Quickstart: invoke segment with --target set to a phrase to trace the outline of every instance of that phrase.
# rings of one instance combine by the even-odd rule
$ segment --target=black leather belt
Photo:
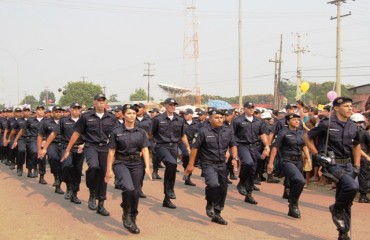
[[[86,143],[85,145],[88,147],[105,147],[108,145],[105,143]]]
[[[284,159],[294,161],[298,161],[302,159],[302,158],[301,154],[300,156],[289,156],[285,155],[281,157]]]
[[[127,156],[117,154],[115,157],[116,160],[130,161],[139,160],[141,159],[140,155],[136,154],[137,155],[125,155]]]
[[[257,147],[261,145],[260,142],[256,142],[252,143],[240,143],[248,146],[253,146]]]
[[[341,159],[337,159],[336,157],[335,162],[337,164],[344,164],[351,163],[351,158]]]
[[[201,158],[200,162],[203,162],[209,164],[222,164],[226,162],[224,161],[218,161],[206,160],[202,160]]]
[[[178,146],[178,144],[176,143],[169,142],[171,143],[158,143],[155,145],[160,146],[171,147]]]

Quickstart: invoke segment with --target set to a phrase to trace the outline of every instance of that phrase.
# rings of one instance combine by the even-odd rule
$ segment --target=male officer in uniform
[[[206,187],[205,191],[207,200],[206,211],[207,216],[211,218],[213,222],[223,225],[227,225],[227,221],[222,218],[220,214],[224,207],[228,188],[227,179],[228,172],[226,165],[226,152],[231,148],[232,161],[234,166],[236,166],[237,154],[236,144],[232,128],[223,126],[223,112],[219,110],[213,110],[209,112],[210,124],[205,125],[198,133],[193,142],[190,157],[190,161],[185,171],[185,176],[190,175],[194,168],[195,159],[198,155],[202,171],[202,175],[205,179]]]
[[[81,177],[81,173],[83,164],[84,156],[84,144],[82,138],[78,138],[73,146],[69,155],[67,159],[62,162],[62,180],[66,183],[67,187],[67,191],[64,198],[75,204],[81,204],[81,200],[77,197],[77,193],[80,189]],[[61,119],[58,127],[54,128],[52,133],[48,137],[43,150],[42,151],[42,155],[46,154],[46,150],[51,142],[53,142],[56,136],[60,135],[61,139],[62,147],[62,156],[66,148],[73,133],[73,128],[75,124],[78,120],[80,116],[81,112],[81,106],[78,102],[74,102],[70,105],[69,112],[70,110],[70,115]]]
[[[199,122],[195,121],[193,121],[193,114],[194,114],[193,110],[189,108],[184,111],[184,118],[185,122],[184,129],[188,142],[190,143],[192,142],[199,127]],[[189,153],[186,148],[186,146],[183,142],[179,142],[179,147],[181,151],[182,155],[182,161],[184,170],[185,170],[189,162]],[[191,174],[185,179],[185,185],[191,186],[195,186],[197,185],[190,180]]]
[[[85,142],[85,157],[88,165],[88,169],[86,172],[86,184],[89,189],[90,193],[88,204],[88,208],[92,210],[97,210],[97,213],[103,216],[109,216],[110,214],[104,207],[104,202],[106,199],[107,184],[104,180],[107,166],[107,161],[108,147],[107,143],[108,137],[114,127],[119,125],[118,121],[114,115],[105,110],[106,98],[104,94],[97,94],[94,98],[94,109],[82,114],[74,126],[74,131],[69,141],[68,145],[62,158],[63,162],[69,155],[76,142],[82,134]],[[98,198],[98,208],[96,205],[96,198]]]
[[[265,125],[261,120],[257,118],[253,115],[254,111],[254,104],[248,101],[244,103],[244,113],[236,118],[233,122],[233,130],[238,147],[238,154],[240,158],[241,162],[241,167],[239,176],[240,180],[237,186],[237,188],[240,194],[245,196],[245,202],[252,204],[257,204],[257,201],[253,198],[252,193],[253,190],[260,190],[254,186],[254,178],[256,170],[256,166],[258,157],[258,152],[260,144],[260,138],[264,146],[264,150],[262,154],[262,158],[269,155],[270,150],[266,134]]]
[[[15,115],[11,116],[12,112],[9,108],[8,111],[9,117],[7,123],[7,128],[5,129],[4,136],[5,139],[4,142],[8,147],[9,152],[8,156],[10,163],[10,168],[11,170],[15,169],[17,153],[17,148],[11,148],[13,144],[16,134],[17,121],[22,115],[22,110],[18,107],[14,109],[14,114]],[[22,172],[21,173],[20,168],[17,167],[17,176],[22,175],[23,170],[22,168]]]
[[[354,179],[358,174],[360,166],[361,147],[359,141],[359,135],[356,124],[349,119],[352,114],[352,99],[345,97],[339,97],[333,100],[334,113],[330,118],[326,118],[320,121],[318,125],[310,130],[306,136],[306,143],[310,150],[314,155],[314,157],[332,177],[333,181],[337,181],[335,203],[329,207],[333,221],[339,232],[339,239],[349,239],[348,232],[350,231],[351,215],[351,209],[352,203],[356,195],[358,189],[358,185]],[[316,148],[313,141],[317,136],[319,143]],[[328,139],[326,134],[329,134]],[[328,156],[325,156],[326,152]]]
[[[178,150],[178,142],[182,140],[185,144],[188,152],[190,152],[189,144],[186,137],[184,129],[184,120],[175,114],[175,108],[178,104],[175,99],[171,98],[167,98],[164,103],[166,111],[163,114],[159,115],[153,119],[152,123],[150,136],[152,136],[156,144],[155,149],[157,157],[163,161],[166,167],[164,177],[164,191],[165,197],[163,201],[163,207],[165,207],[173,209],[177,207],[172,203],[170,199],[175,199],[176,197],[174,190],[174,188],[176,177],[177,162]]]

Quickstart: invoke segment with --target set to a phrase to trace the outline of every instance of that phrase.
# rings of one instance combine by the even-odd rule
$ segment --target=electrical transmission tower
[[[197,13],[196,0],[187,0],[185,7],[185,28],[184,35],[183,58],[183,82],[195,82],[195,87],[196,105],[200,107],[201,101],[200,95],[199,76],[199,52],[198,45],[199,47],[198,30],[198,18]]]

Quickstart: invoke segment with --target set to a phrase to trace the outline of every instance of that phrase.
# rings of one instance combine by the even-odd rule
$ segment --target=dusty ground
[[[177,199],[173,201],[178,207],[174,210],[162,207],[162,181],[154,181],[144,180],[144,191],[149,197],[140,200],[138,222],[141,233],[137,235],[130,234],[122,225],[121,219],[122,211],[119,205],[121,201],[120,191],[114,189],[110,182],[108,189],[108,199],[105,205],[111,213],[111,217],[104,217],[97,214],[87,208],[88,192],[85,185],[84,176],[79,197],[83,201],[81,205],[75,205],[64,199],[62,195],[55,194],[52,185],[52,174],[45,175],[49,185],[40,185],[36,179],[27,178],[25,174],[21,177],[17,177],[15,171],[11,171],[4,165],[0,163],[0,208],[1,214],[0,227],[0,239],[93,239],[177,239],[248,239],[336,239],[337,232],[332,222],[328,207],[334,200],[334,192],[328,191],[326,187],[320,187],[312,184],[309,189],[304,190],[300,201],[301,219],[293,219],[287,216],[287,202],[281,198],[283,186],[279,184],[273,184],[263,183],[260,187],[262,192],[255,192],[254,197],[260,204],[252,205],[243,202],[243,196],[239,195],[235,188],[236,182],[229,186],[229,190],[226,205],[222,215],[229,223],[226,227],[211,222],[205,213],[204,186],[203,179],[199,177],[199,169],[195,170],[193,179],[197,186],[193,187],[185,186],[181,180],[181,172],[177,176],[176,190]],[[360,204],[355,202],[353,206],[353,224],[352,239],[368,239],[369,231],[369,224],[370,204]],[[163,177],[163,169],[159,174]]]

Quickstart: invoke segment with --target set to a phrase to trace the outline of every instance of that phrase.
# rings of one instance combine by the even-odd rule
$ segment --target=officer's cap
[[[263,112],[259,109],[257,107],[254,111],[255,114],[258,114]]]
[[[344,103],[349,102],[351,102],[352,104],[353,100],[351,98],[347,97],[339,97],[335,98],[333,102],[333,106],[339,106]]]
[[[106,100],[106,98],[105,94],[101,93],[98,94],[94,96],[94,100],[98,100],[104,98],[102,99]]]
[[[201,110],[200,111],[199,110],[197,114],[199,115],[197,116],[204,115],[207,113],[205,111]]]
[[[137,104],[138,108],[144,108],[146,106],[142,103],[139,103]]]
[[[289,104],[288,103],[285,107],[286,111],[287,110],[291,108],[297,108],[297,105],[293,103]]]
[[[31,111],[30,107],[26,106],[24,106],[23,109],[23,111]]]
[[[22,112],[22,109],[18,107],[17,106],[14,110],[14,112]]]
[[[72,102],[70,106],[70,108],[82,108],[82,107],[79,103],[75,102]]]
[[[254,104],[251,102],[247,101],[244,103],[244,107],[249,108],[254,108]]]
[[[184,113],[184,114],[188,115],[186,114],[194,114],[194,111],[191,109],[189,108],[185,110]]]
[[[267,112],[265,112],[261,114],[261,119],[271,119],[272,117],[271,113]]]
[[[285,117],[286,120],[289,120],[295,118],[300,118],[300,115],[296,114],[287,114]]]
[[[164,102],[164,104],[171,104],[178,105],[178,104],[174,98],[167,98]]]
[[[157,108],[153,108],[149,110],[149,113],[155,113],[153,112],[159,113],[159,109]]]
[[[210,116],[214,114],[224,115],[224,112],[221,110],[217,109],[213,109],[209,111],[208,112],[208,113]]]
[[[122,107],[122,111],[124,112],[128,109],[134,110],[134,111],[138,112],[138,107],[140,107],[136,104],[124,104]]]
[[[121,106],[117,106],[114,110],[114,112],[117,112],[122,111],[123,107]]]
[[[234,110],[233,109],[228,109],[224,111],[224,114],[230,116],[228,115],[232,115],[234,112]]]
[[[37,107],[36,105],[36,110],[41,109],[41,108],[44,109],[46,108],[42,105],[38,105]]]
[[[58,105],[54,105],[56,106],[53,106],[52,111],[61,111],[64,109],[60,106]]]

